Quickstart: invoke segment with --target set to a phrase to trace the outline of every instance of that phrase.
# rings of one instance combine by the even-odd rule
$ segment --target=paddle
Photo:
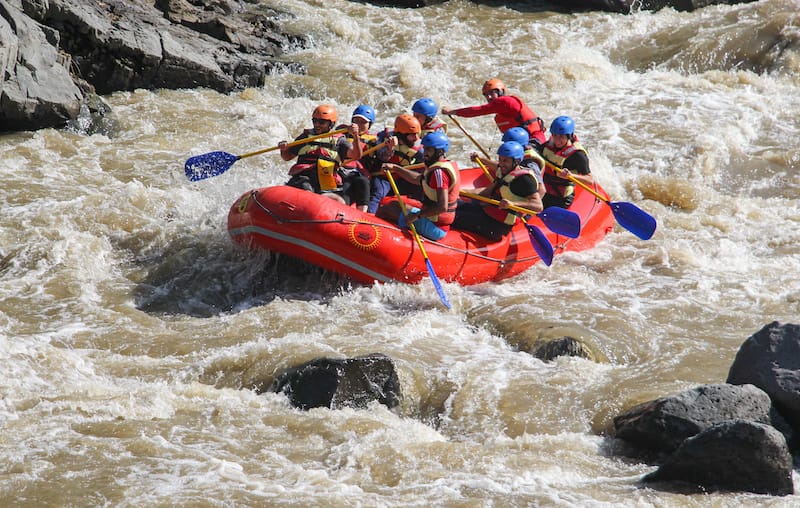
[[[625,202],[613,202],[601,195],[590,187],[573,176],[569,174],[568,179],[592,194],[597,198],[609,205],[617,222],[624,228],[631,232],[642,240],[649,240],[653,235],[657,225],[655,218],[646,212],[631,203]],[[562,169],[549,162],[545,162],[558,172]]]
[[[545,225],[552,231],[558,234],[572,238],[577,238],[580,234],[581,225],[579,216],[574,212],[558,207],[549,207],[541,212],[534,212],[533,210],[511,204],[508,208],[518,212],[530,215],[534,215],[541,219]],[[462,190],[459,195],[495,205],[499,205],[500,201],[477,194]],[[526,224],[526,227],[533,227],[533,226]]]
[[[398,197],[397,201],[406,220],[408,227],[416,241],[426,263],[427,270],[440,299],[445,306],[450,309],[451,305],[446,296],[439,280],[429,259],[421,239],[413,223],[408,220],[408,212],[405,204],[399,192],[395,181],[390,171],[386,169],[385,173],[394,193]]]
[[[530,241],[534,249],[546,265],[550,266],[552,262],[554,253],[553,247],[551,243],[544,234],[538,227],[525,223],[525,226],[528,232]],[[488,170],[480,159],[476,159],[480,167],[488,174],[489,174]],[[490,180],[494,180],[490,176]]]
[[[273,147],[252,152],[237,156],[223,151],[217,151],[191,157],[185,162],[185,174],[190,181],[196,181],[217,176],[227,171],[234,163],[240,159],[262,154],[279,149],[280,146]],[[286,145],[288,147],[301,145],[309,142],[318,139],[348,132],[348,129],[341,129],[321,134],[312,136],[291,142]]]
[[[481,145],[477,141],[473,136],[469,134],[455,117],[451,115],[447,115],[455,124],[475,145],[483,154],[486,158],[491,159],[491,157]]]

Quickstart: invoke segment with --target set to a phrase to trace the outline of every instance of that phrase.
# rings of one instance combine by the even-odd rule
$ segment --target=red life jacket
[[[566,146],[560,150],[555,150],[550,139],[543,147],[542,155],[547,162],[543,171],[543,179],[547,193],[564,198],[574,193],[574,184],[571,180],[558,177],[553,167],[562,168],[565,161],[573,154],[578,151],[582,151],[588,155],[585,149],[578,141]]]
[[[516,116],[511,116],[499,114],[495,115],[494,119],[500,131],[504,133],[511,128],[516,127],[522,127],[527,130],[531,139],[535,139],[543,144],[546,140],[544,132],[545,128],[543,120],[530,109],[525,102],[515,96],[508,95],[499,97],[494,100],[504,100],[511,99],[517,103],[514,108],[517,112]],[[501,99],[504,97],[508,99]]]

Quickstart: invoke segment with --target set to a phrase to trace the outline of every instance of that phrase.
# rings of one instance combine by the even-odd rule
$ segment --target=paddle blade
[[[609,204],[612,210],[614,216],[620,225],[641,239],[646,240],[650,239],[654,233],[656,228],[656,219],[649,214],[631,203],[625,202],[610,202]]]
[[[558,207],[553,206],[548,208],[537,214],[547,228],[556,233],[571,238],[576,238],[580,235],[581,229],[580,217],[577,213]]]
[[[229,169],[233,163],[241,157],[222,151],[216,151],[188,158],[185,164],[185,171],[187,178],[191,181],[196,181],[220,175]]]
[[[451,305],[438,278],[435,273],[432,265],[430,261],[426,255],[425,260],[426,264],[429,275],[434,286],[440,299],[446,308],[450,309]]]
[[[532,246],[544,263],[548,266],[552,264],[554,253],[553,246],[543,233],[538,227],[526,224],[526,226]]]

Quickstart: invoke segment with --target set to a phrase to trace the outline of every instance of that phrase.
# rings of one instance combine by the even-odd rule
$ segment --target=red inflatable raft
[[[287,186],[276,186],[251,190],[240,197],[231,207],[228,217],[228,230],[234,242],[252,247],[264,249],[294,257],[365,283],[396,281],[416,284],[428,275],[425,260],[410,232],[376,217],[317,194]],[[519,223],[500,242],[491,243],[474,233],[452,230],[439,242],[423,239],[426,252],[439,280],[468,285],[501,280],[517,275],[540,261],[524,224]],[[578,186],[574,203],[569,209],[580,215],[581,229],[580,236],[573,239],[550,232],[537,216],[532,217],[527,223],[539,227],[553,245],[555,254],[570,250],[577,251],[592,248],[612,230],[615,221],[610,207]],[[480,169],[461,170],[462,187],[466,189],[487,184]],[[607,198],[606,192],[596,185],[595,190]]]

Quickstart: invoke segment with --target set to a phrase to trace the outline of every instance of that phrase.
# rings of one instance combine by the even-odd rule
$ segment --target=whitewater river
[[[0,136],[0,430],[0,506],[399,506],[496,507],[519,506],[798,506],[800,495],[780,498],[734,493],[688,495],[658,491],[638,481],[656,467],[623,458],[608,433],[613,417],[634,404],[707,383],[723,382],[741,342],[771,321],[800,321],[800,121],[800,54],[780,49],[799,45],[800,1],[778,0],[707,8],[693,13],[571,14],[470,4],[459,0],[420,10],[403,10],[332,0],[261,0],[297,14],[283,26],[308,35],[311,45],[285,56],[307,67],[307,75],[273,74],[262,87],[225,96],[209,90],[138,91],[107,96],[120,121],[113,137],[57,129]],[[276,145],[310,126],[310,111],[320,102],[333,102],[345,116],[362,101],[377,108],[380,128],[422,96],[453,107],[478,104],[482,81],[497,76],[546,120],[570,114],[591,157],[593,174],[616,201],[632,202],[657,218],[658,230],[647,242],[618,227],[592,251],[564,254],[504,283],[465,287],[443,284],[454,309],[443,309],[430,283],[363,286],[297,263],[240,250],[226,236],[228,208],[245,190],[285,182],[288,166],[275,152],[241,160],[222,176],[192,183],[182,173],[186,157],[215,150],[241,154]],[[395,358],[405,399],[396,412],[376,404],[365,410],[294,410],[281,394],[256,395],[249,387],[293,365],[321,356],[342,358],[376,352]],[[520,343],[566,334],[581,338],[602,354],[598,362],[564,357],[547,364],[520,350]],[[486,149],[497,149],[499,136],[490,116],[460,121]],[[473,144],[453,127],[451,156],[465,167]]]

